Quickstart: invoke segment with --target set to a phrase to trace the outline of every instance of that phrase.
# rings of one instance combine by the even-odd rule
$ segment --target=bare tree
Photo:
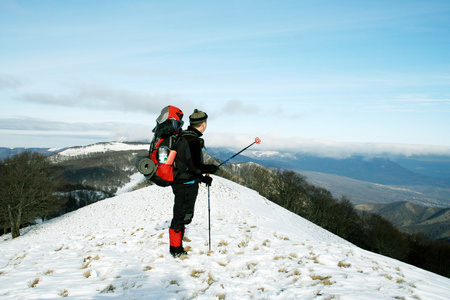
[[[306,193],[306,189],[308,185],[305,180],[305,177],[294,171],[286,170],[278,170],[275,172],[276,176],[274,180],[274,186],[272,199],[277,203],[282,206],[297,214],[299,214],[305,217],[304,212],[305,207],[309,200],[309,198]]]
[[[57,176],[55,171],[51,166],[46,157],[38,153],[26,151],[4,160],[0,165],[0,217],[9,224],[13,238],[20,236],[20,226],[29,222],[38,217],[42,217],[57,211],[61,206],[65,200],[57,194],[57,190],[60,180]],[[4,223],[3,227],[8,226]]]

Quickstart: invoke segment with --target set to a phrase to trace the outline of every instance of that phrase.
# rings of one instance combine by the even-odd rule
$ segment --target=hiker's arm
[[[190,157],[187,161],[187,165],[190,173],[196,175],[201,176],[201,174],[210,173],[214,173],[217,169],[218,168],[212,165],[208,165],[201,163],[202,148],[201,147],[200,143],[197,141],[192,141],[189,143],[190,153]]]

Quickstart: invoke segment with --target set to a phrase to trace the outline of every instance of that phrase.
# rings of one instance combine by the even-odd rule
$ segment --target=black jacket
[[[214,167],[210,165],[205,165],[203,161],[203,154],[202,150],[204,146],[204,142],[201,137],[202,133],[190,126],[189,126],[187,130],[181,132],[181,136],[176,144],[176,148],[177,154],[174,165],[176,172],[175,183],[184,183],[192,181],[202,181],[202,174],[208,173],[212,173]]]

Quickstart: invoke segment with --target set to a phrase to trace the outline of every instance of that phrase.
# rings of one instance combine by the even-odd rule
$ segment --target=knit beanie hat
[[[192,125],[197,125],[202,123],[206,121],[208,117],[208,115],[204,112],[197,109],[196,110],[195,108],[194,113],[191,114],[189,118],[191,126]]]

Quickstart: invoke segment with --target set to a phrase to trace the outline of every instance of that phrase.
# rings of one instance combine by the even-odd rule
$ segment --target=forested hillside
[[[363,204],[355,206],[359,210],[367,212],[376,213],[382,216],[391,222],[397,227],[410,232],[421,232],[429,238],[450,242],[450,208],[430,207],[420,206],[410,202],[404,202],[397,202],[386,204]]]

